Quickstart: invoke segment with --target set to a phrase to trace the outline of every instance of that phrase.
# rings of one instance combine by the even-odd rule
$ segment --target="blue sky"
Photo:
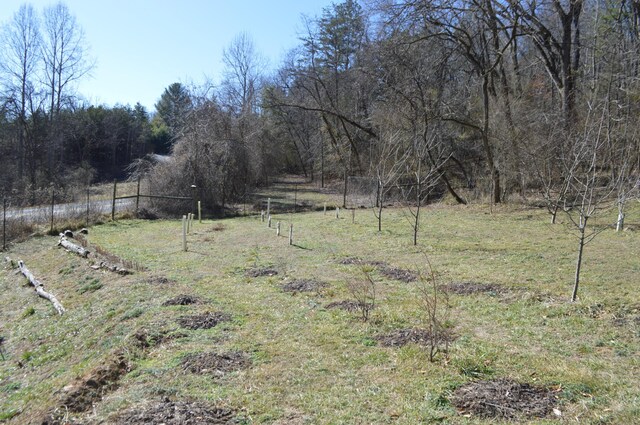
[[[302,16],[316,17],[321,15],[322,10],[338,0],[83,0],[66,0],[65,3],[83,29],[96,65],[91,77],[85,77],[78,91],[93,103],[112,106],[117,103],[134,105],[137,101],[153,112],[153,106],[167,86],[174,82],[201,84],[207,77],[216,83],[220,81],[223,69],[222,52],[239,33],[246,32],[251,36],[258,51],[268,59],[272,69],[277,66],[286,52],[299,44],[298,37],[302,28]],[[38,12],[56,1],[48,0],[0,0],[0,23],[5,24],[22,4],[30,2]]]

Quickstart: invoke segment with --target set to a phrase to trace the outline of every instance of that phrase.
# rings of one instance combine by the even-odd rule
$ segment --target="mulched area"
[[[130,409],[118,415],[115,422],[119,424],[135,425],[150,424],[179,425],[227,425],[236,424],[235,415],[235,411],[225,408],[215,407],[199,402],[173,401],[166,400],[151,405]]]
[[[340,309],[349,312],[354,312],[362,310],[362,303],[352,300],[344,300],[340,301],[332,302],[326,305],[324,309]]]
[[[263,267],[265,268],[255,268],[247,269],[245,272],[245,276],[255,278],[257,277],[272,276],[278,275],[278,271],[272,268],[268,267]]]
[[[543,418],[552,414],[557,403],[557,399],[553,391],[542,387],[533,386],[527,383],[520,383],[510,379],[486,380],[468,383],[455,390],[451,399],[452,404],[458,409],[461,414],[473,415],[485,418],[495,418],[513,420],[529,418]]]
[[[249,367],[251,363],[249,357],[246,353],[238,352],[219,353],[211,352],[204,352],[206,353],[190,354],[184,357],[182,361],[182,366],[185,371],[197,374],[207,374],[217,376],[222,376],[227,373]]]
[[[440,286],[441,289],[446,292],[461,295],[487,294],[494,295],[500,294],[506,292],[506,289],[502,286],[498,284],[491,284],[471,282],[455,282]]]
[[[176,332],[172,332],[162,327],[162,324],[157,324],[156,326],[152,325],[152,326],[139,329],[131,335],[132,345],[140,349],[145,349],[158,346],[166,342],[180,338],[186,337],[187,333]]]
[[[379,261],[374,261],[364,260],[357,257],[347,257],[338,261],[339,264],[344,265],[367,265],[377,267],[384,266],[388,265],[386,263]]]
[[[178,324],[183,327],[192,330],[213,328],[222,322],[226,322],[231,320],[231,315],[221,312],[209,312],[201,314],[181,317],[177,319]]]
[[[202,303],[201,299],[195,296],[191,295],[187,295],[181,294],[164,302],[162,305],[163,306],[189,305]]]
[[[147,279],[146,280],[145,282],[152,285],[172,285],[177,283],[177,282],[171,279],[167,278],[163,276],[152,276]]]
[[[410,270],[392,267],[385,265],[383,266],[378,266],[379,273],[386,277],[390,279],[401,281],[407,283],[413,282],[417,281],[418,277],[417,273]]]
[[[408,328],[406,329],[399,329],[386,334],[378,335],[376,338],[382,346],[391,347],[400,347],[412,343],[425,346],[430,344],[432,337],[431,333],[427,329],[413,328]],[[452,334],[447,333],[442,336],[442,342],[451,342],[454,338]]]
[[[323,282],[311,279],[297,279],[282,285],[282,290],[285,292],[299,293],[300,292],[316,292],[328,286],[327,282]]]
[[[393,267],[384,262],[378,261],[363,260],[357,257],[347,257],[338,261],[339,264],[344,265],[348,265],[371,266],[376,268],[381,275],[390,279],[401,281],[407,283],[416,281],[419,277],[417,273],[410,270]]]

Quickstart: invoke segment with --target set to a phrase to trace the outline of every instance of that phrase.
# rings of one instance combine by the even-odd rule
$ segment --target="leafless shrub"
[[[429,358],[431,362],[435,361],[438,353],[447,353],[450,339],[451,340],[447,324],[449,319],[450,309],[449,298],[446,286],[440,285],[438,283],[436,275],[428,258],[425,253],[426,270],[423,271],[418,268],[418,279],[416,282],[416,298],[422,319],[424,323],[424,327],[430,336],[426,345],[429,351]]]
[[[376,300],[376,283],[371,274],[374,269],[370,266],[362,266],[361,270],[363,274],[364,278],[359,278],[353,279],[348,282],[347,287],[351,295],[356,301],[362,319],[365,323],[369,320],[371,311],[375,308]]]

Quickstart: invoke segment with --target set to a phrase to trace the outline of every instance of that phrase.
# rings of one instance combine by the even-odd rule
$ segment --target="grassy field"
[[[181,250],[181,222],[124,220],[90,228],[89,241],[120,257],[144,265],[147,270],[124,276],[91,268],[88,261],[56,248],[57,237],[38,237],[13,247],[6,255],[13,260],[22,259],[68,310],[60,317],[46,300],[40,299],[8,263],[0,274],[0,336],[5,337],[0,362],[0,420],[13,424],[42,423],[43,418],[55,416],[60,423],[133,423],[156,403],[188,402],[227,410],[237,423],[310,424],[428,423],[489,424],[502,422],[457,410],[451,400],[456,389],[467,383],[505,378],[549,389],[556,402],[556,413],[543,418],[518,418],[517,423],[640,424],[640,237],[640,209],[636,204],[628,215],[628,232],[603,231],[586,249],[579,301],[570,304],[577,240],[565,224],[550,225],[544,210],[520,207],[456,206],[440,204],[425,208],[417,247],[412,244],[412,229],[403,208],[385,209],[382,233],[371,210],[345,211],[336,220],[334,211],[274,215],[271,229],[256,216],[194,223],[186,253]],[[362,267],[344,260],[354,258],[405,270],[425,269],[426,254],[441,285],[472,289],[467,293],[449,293],[448,325],[455,338],[448,350],[431,363],[426,348],[418,344],[386,347],[379,338],[396,330],[424,327],[424,314],[419,307],[418,284],[386,277],[377,267],[370,274],[376,286],[376,307],[366,323],[356,313],[327,307],[331,303],[352,299],[348,283],[365,279]],[[81,413],[60,407],[88,377],[100,376],[100,368],[115,363],[121,365],[121,373],[109,377]],[[188,327],[207,313],[220,313],[221,322],[208,329]],[[323,202],[322,193],[303,191],[295,195],[317,206]],[[163,305],[183,294],[199,302],[186,305]],[[286,290],[301,281],[317,285],[308,292]],[[268,196],[291,198],[287,186],[273,188]],[[602,226],[613,219],[614,213],[598,217],[593,224]],[[214,354],[228,359],[225,367],[212,361]],[[293,246],[288,241],[289,223],[293,224]],[[277,238],[274,227],[282,221],[282,235]]]

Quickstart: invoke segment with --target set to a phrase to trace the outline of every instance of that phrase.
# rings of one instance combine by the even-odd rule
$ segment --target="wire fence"
[[[114,182],[111,196],[105,196],[103,186],[89,186],[81,193],[77,190],[72,193],[58,192],[54,189],[50,189],[48,202],[43,203],[44,196],[40,192],[36,197],[32,194],[25,196],[5,196],[2,200],[2,250],[6,251],[10,243],[37,233],[46,233],[54,235],[70,227],[76,228],[85,227],[109,219],[114,220],[118,217],[126,216],[133,217],[141,213],[146,216],[150,210],[158,210],[162,203],[173,203],[175,208],[185,212],[190,211],[195,212],[196,198],[190,197],[151,194],[149,188],[142,194],[141,189],[141,181],[137,181],[136,194],[118,194],[118,182]],[[39,203],[34,206],[34,200]]]

